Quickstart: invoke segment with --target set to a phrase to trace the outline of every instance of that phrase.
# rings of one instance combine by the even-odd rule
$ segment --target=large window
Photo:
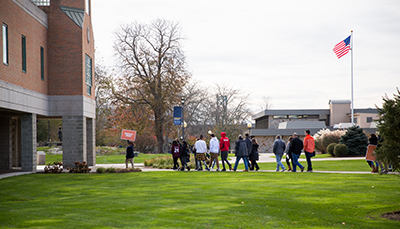
[[[90,95],[91,95],[92,83],[92,58],[87,55],[86,56],[85,60],[86,64],[86,76],[85,80],[87,87],[87,94]]]
[[[3,24],[2,27],[2,32],[3,48],[3,63],[7,65],[9,64],[8,49],[8,26],[5,24]]]
[[[40,47],[40,62],[41,66],[40,64],[41,72],[41,80],[44,80],[44,48],[42,47]]]
[[[90,15],[90,0],[85,0],[85,10],[88,15]]]
[[[25,74],[27,70],[26,55],[26,38],[23,34],[22,36],[21,42],[22,52],[22,70]]]
[[[371,123],[373,121],[372,117],[367,117],[366,120],[367,123]]]

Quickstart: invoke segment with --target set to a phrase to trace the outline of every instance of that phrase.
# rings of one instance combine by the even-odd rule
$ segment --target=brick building
[[[36,171],[36,130],[37,120],[43,118],[58,118],[63,120],[63,159],[64,167],[73,167],[75,161],[87,161],[89,165],[95,165],[95,109],[94,86],[94,43],[89,0],[0,0],[1,41],[0,46],[0,58],[2,62],[0,66],[0,169],[9,169],[20,166],[22,171]]]

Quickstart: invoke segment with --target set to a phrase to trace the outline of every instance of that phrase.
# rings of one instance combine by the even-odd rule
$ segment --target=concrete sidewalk
[[[348,157],[344,158],[313,158],[312,161],[330,161],[351,160],[357,160],[364,159],[364,157]],[[260,154],[258,163],[276,162],[274,154],[270,153],[263,153],[265,154]],[[119,164],[97,164],[95,166],[90,167],[92,172],[95,172],[97,168],[101,167],[106,168],[125,168],[125,163]],[[370,172],[356,171],[314,171],[314,173],[327,173],[348,174],[375,174]],[[143,172],[160,171],[175,171],[170,169],[160,169],[145,167],[143,163],[134,163],[135,168],[140,168]],[[4,178],[9,177],[27,174],[33,173],[35,172],[23,172],[17,170],[0,174],[0,179]],[[43,173],[45,165],[38,165],[36,173]],[[274,170],[260,170],[257,172],[277,172]],[[234,163],[236,159],[234,156],[230,158],[231,163]],[[394,172],[390,172],[387,174],[398,174],[400,173]],[[306,161],[306,159],[299,159],[299,161]],[[242,159],[239,163],[243,163]],[[190,171],[195,171],[194,169]]]

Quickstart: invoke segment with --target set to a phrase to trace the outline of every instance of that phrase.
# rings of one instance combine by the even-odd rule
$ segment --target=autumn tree
[[[149,24],[145,24],[133,23],[129,25],[123,25],[120,30],[116,33],[115,48],[123,73],[118,82],[118,87],[113,93],[119,101],[125,104],[142,104],[148,107],[152,112],[154,124],[154,130],[157,141],[157,151],[162,153],[164,141],[164,123],[168,118],[171,108],[179,99],[183,88],[190,78],[190,75],[186,68],[185,56],[181,47],[182,38],[180,34],[181,30],[179,24],[164,20],[158,19]]]

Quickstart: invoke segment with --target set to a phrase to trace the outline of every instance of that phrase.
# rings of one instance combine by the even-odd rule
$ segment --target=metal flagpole
[[[354,103],[353,86],[353,38],[353,30],[351,30],[351,39],[350,43],[351,57],[351,123],[353,127],[354,125]]]

